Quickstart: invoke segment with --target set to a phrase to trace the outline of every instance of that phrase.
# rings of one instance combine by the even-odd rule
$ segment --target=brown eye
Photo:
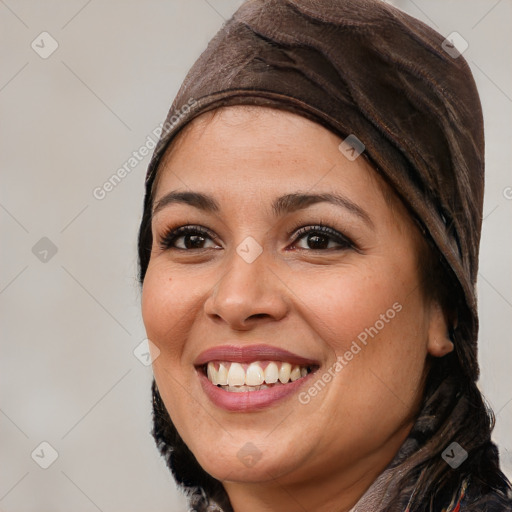
[[[301,247],[300,249],[322,250],[329,249],[336,249],[336,247],[328,247],[331,242],[339,246],[338,249],[347,249],[353,247],[353,243],[348,240],[347,238],[337,231],[327,226],[321,225],[316,226],[309,226],[301,228],[297,233],[295,240],[295,242],[302,239],[306,240],[307,247]]]
[[[174,249],[179,250],[208,249],[204,245],[206,240],[212,240],[213,236],[208,230],[199,226],[180,226],[182,227],[170,229],[160,240],[160,247],[164,250]],[[181,248],[177,246],[177,240],[183,239]],[[214,245],[215,248],[220,246]]]

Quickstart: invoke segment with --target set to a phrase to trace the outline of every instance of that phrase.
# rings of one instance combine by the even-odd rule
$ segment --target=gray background
[[[186,72],[224,21],[241,3],[235,0],[102,1],[96,0],[0,0],[1,67],[0,76],[0,158],[3,184],[0,191],[1,249],[0,299],[1,315],[0,510],[4,512],[32,511],[119,512],[184,511],[186,507],[150,436],[151,422],[150,396],[151,368],[141,363],[132,353],[145,337],[140,314],[140,294],[136,279],[136,237],[141,211],[147,157],[101,201],[92,195],[146,140],[147,136],[161,123]],[[512,76],[511,0],[461,0],[455,1],[397,0],[393,3],[446,35],[457,30],[470,44],[464,54],[471,66],[481,94],[486,126],[487,178],[479,280],[481,389],[498,416],[494,437],[501,450],[503,468],[512,477],[511,308],[512,205],[511,144]],[[43,30],[49,32],[60,46],[45,60],[30,46]],[[42,463],[52,455],[48,448],[38,446],[45,440],[58,451],[58,457],[48,469],[42,469],[31,456]]]

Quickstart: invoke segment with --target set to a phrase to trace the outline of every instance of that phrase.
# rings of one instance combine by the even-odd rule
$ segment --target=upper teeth
[[[273,384],[278,382],[285,383],[296,380],[307,375],[308,371],[306,366],[292,365],[286,362],[253,362],[249,364],[242,364],[235,362],[209,362],[207,366],[207,378],[215,385],[241,386],[245,385],[252,386],[258,386],[264,383]]]

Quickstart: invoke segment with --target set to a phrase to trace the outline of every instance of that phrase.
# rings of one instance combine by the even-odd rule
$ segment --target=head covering
[[[393,510],[408,511],[418,487],[429,485],[450,482],[439,502],[454,506],[472,492],[466,492],[469,472],[451,473],[439,461],[446,444],[454,437],[470,452],[480,475],[494,475],[501,482],[503,476],[497,468],[497,450],[490,440],[490,420],[475,383],[479,373],[476,352],[478,321],[475,288],[482,217],[484,181],[484,145],[482,112],[477,90],[468,64],[444,37],[420,21],[379,0],[247,0],[221,28],[188,73],[172,105],[148,169],[143,224],[150,219],[152,189],[158,166],[171,141],[186,124],[204,112],[231,105],[257,105],[286,110],[317,122],[343,138],[362,142],[365,156],[401,198],[437,248],[453,281],[454,306],[458,309],[459,321],[454,336],[456,354],[439,359],[414,428],[389,467],[374,483],[354,509],[358,512],[389,510],[388,503],[395,503]],[[222,496],[222,486],[202,470],[176,431],[153,381],[154,436],[177,482],[194,493],[200,511],[217,501],[226,512],[230,507]],[[138,238],[142,281],[149,257],[150,230],[141,228]],[[464,386],[449,366],[456,359],[464,377]],[[392,502],[393,487],[402,485],[401,500]],[[419,501],[427,511],[426,495],[419,493]],[[471,416],[475,431],[469,431],[468,420]]]

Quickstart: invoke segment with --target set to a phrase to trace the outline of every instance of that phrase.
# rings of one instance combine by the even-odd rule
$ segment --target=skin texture
[[[186,204],[170,204],[153,215],[153,248],[142,292],[142,314],[148,337],[160,352],[152,365],[159,391],[178,431],[203,468],[223,483],[236,512],[303,510],[319,512],[349,510],[393,458],[411,428],[422,396],[427,356],[441,357],[452,350],[444,313],[435,302],[426,299],[420,286],[417,257],[419,232],[406,210],[399,202],[393,205],[383,196],[387,186],[363,156],[351,162],[337,149],[342,139],[318,124],[291,113],[260,107],[229,107],[202,115],[185,128],[163,160],[155,196],[155,204],[170,191],[197,191],[213,196],[221,207],[217,213],[205,212]],[[203,350],[228,343],[243,345],[265,343],[320,362],[314,382],[321,377],[366,329],[374,325],[384,315],[389,320],[309,403],[299,401],[297,393],[258,412],[228,412],[214,405],[204,393],[193,362]],[[324,201],[275,218],[269,206],[276,197],[293,192],[342,194],[366,212],[371,224],[345,208]],[[183,236],[174,242],[184,250],[160,248],[160,242],[169,228],[193,224],[208,228],[213,234],[194,247]],[[353,241],[354,248],[316,231],[321,247],[306,234],[297,239],[295,226],[315,226],[321,222]],[[235,250],[248,235],[254,238],[264,250],[256,260],[248,264]],[[248,468],[236,454],[249,442],[260,459]],[[402,307],[391,320],[385,313],[396,304]]]

